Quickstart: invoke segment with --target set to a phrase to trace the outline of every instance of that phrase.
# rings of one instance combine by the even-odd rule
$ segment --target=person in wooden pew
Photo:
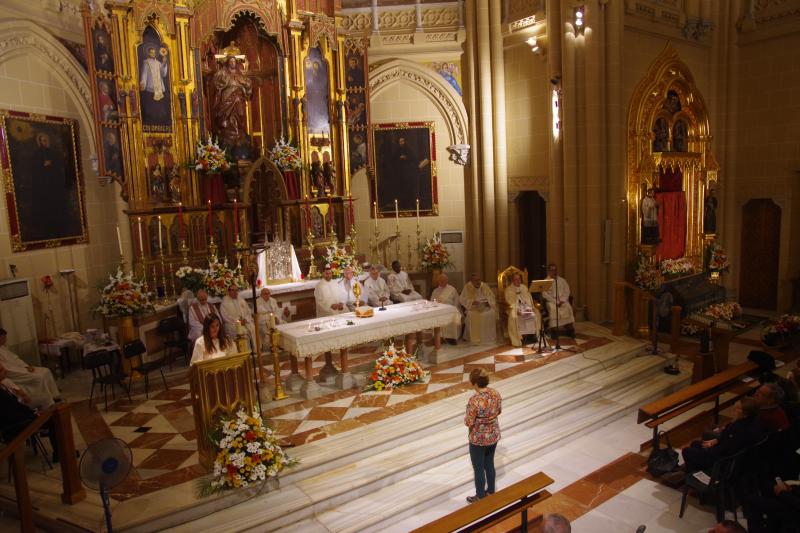
[[[759,422],[759,403],[752,398],[746,397],[736,403],[736,418],[724,427],[704,434],[701,440],[696,440],[688,447],[683,449],[682,454],[688,472],[711,469],[716,461],[734,454],[748,446],[755,444],[763,437],[764,432]]]
[[[31,397],[47,397],[48,405],[61,398],[61,394],[50,369],[46,367],[35,367],[27,363],[16,354],[7,348],[7,331],[0,327],[0,362],[6,369],[8,375],[18,387]]]
[[[14,382],[8,378],[8,371],[0,365],[0,436],[6,443],[10,442],[30,424],[37,418],[37,410],[32,404],[32,399],[21,389],[15,386]],[[52,462],[59,462],[57,442],[52,417],[42,428],[47,430],[53,453]]]
[[[790,424],[787,416],[781,405],[784,398],[784,392],[782,388],[775,383],[765,383],[756,390],[752,397],[758,404],[760,410],[758,417],[760,425],[764,431],[770,433],[784,430],[789,428]]]

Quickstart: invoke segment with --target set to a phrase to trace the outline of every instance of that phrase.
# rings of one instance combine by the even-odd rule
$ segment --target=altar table
[[[452,324],[460,324],[461,314],[457,308],[447,304],[422,301],[415,301],[387,306],[385,311],[374,310],[374,317],[357,318],[353,312],[278,325],[277,330],[281,333],[281,346],[293,356],[292,374],[297,375],[297,359],[305,358],[305,381],[302,386],[304,396],[313,397],[312,355],[326,353],[326,363],[319,375],[324,379],[335,375],[337,387],[348,388],[354,383],[348,371],[347,348],[362,344],[392,337],[407,336],[407,350],[411,354],[416,333],[429,329],[434,329],[434,346],[437,351],[441,345],[440,328]],[[340,350],[340,371],[332,367],[330,351]],[[290,390],[294,388],[291,382],[287,386]]]

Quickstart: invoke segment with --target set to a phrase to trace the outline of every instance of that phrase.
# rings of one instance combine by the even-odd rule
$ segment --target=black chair
[[[679,517],[682,518],[685,512],[687,496],[690,489],[695,491],[701,504],[710,499],[714,501],[716,506],[716,516],[718,523],[724,519],[724,509],[729,505],[734,485],[734,476],[739,471],[737,467],[739,462],[743,460],[745,454],[749,452],[750,448],[745,449],[715,462],[710,473],[702,472],[710,478],[707,483],[697,478],[696,473],[687,473],[684,480]]]
[[[92,381],[89,402],[89,406],[92,406],[93,393],[95,384],[99,384],[104,394],[105,406],[105,410],[108,411],[108,400],[107,398],[108,386],[112,388],[112,399],[115,399],[114,385],[119,385],[122,389],[127,391],[124,385],[125,374],[121,371],[116,363],[114,355],[108,350],[99,350],[88,354],[84,357],[83,364],[84,368],[92,371]],[[128,392],[128,398],[130,401],[130,395]]]
[[[146,398],[149,398],[149,373],[158,370],[160,373],[166,390],[168,387],[162,369],[165,357],[162,357],[156,360],[152,360],[145,362],[143,357],[146,353],[146,348],[141,340],[137,339],[123,344],[123,355],[129,362],[131,370],[128,386],[128,394],[130,395],[134,371],[142,374],[144,378],[144,382]],[[138,361],[134,359],[138,357]]]
[[[188,343],[186,327],[182,318],[177,315],[160,320],[157,329],[157,331],[161,338],[164,348],[164,357],[168,363],[171,370],[172,364],[175,357],[175,352],[177,349],[177,354],[187,358],[188,354]]]

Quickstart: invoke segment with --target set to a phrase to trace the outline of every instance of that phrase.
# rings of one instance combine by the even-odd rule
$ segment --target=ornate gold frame
[[[634,264],[641,247],[640,203],[645,188],[658,185],[659,168],[680,168],[683,175],[683,188],[687,203],[687,230],[685,256],[693,260],[697,266],[701,266],[705,239],[702,230],[702,217],[705,192],[711,182],[718,182],[719,166],[711,149],[711,137],[707,107],[689,69],[680,59],[676,51],[668,44],[649,69],[634,91],[629,108],[627,126],[626,194],[628,210],[626,258],[628,262],[628,278],[632,277]],[[686,152],[654,152],[652,127],[657,118],[669,118],[670,123],[682,118],[688,125],[688,145]],[[682,106],[681,111],[676,115],[665,116],[662,106],[669,90],[678,93]]]

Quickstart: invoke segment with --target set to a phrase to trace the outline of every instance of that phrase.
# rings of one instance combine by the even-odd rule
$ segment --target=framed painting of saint
[[[142,127],[144,132],[172,132],[170,65],[168,49],[161,39],[157,31],[151,26],[147,26],[142,35],[142,42],[137,48],[137,53],[139,69],[139,91]]]
[[[330,134],[329,95],[329,79],[328,64],[318,47],[312,47],[309,51],[304,61],[305,92],[307,125],[309,134]]]
[[[95,70],[100,72],[114,73],[114,60],[111,42],[111,38],[107,28],[103,25],[97,25],[92,28],[92,47]]]
[[[416,212],[418,199],[420,215],[438,215],[438,198],[436,178],[435,141],[434,122],[414,122],[412,123],[400,123],[376,124],[372,127],[376,181],[373,188],[373,195],[376,195],[378,217],[395,216],[395,200],[397,200],[397,208],[401,216],[413,216]]]
[[[84,198],[84,186],[80,165],[78,125],[73,119],[36,115],[22,112],[0,111],[0,162],[2,166],[6,196],[7,211],[13,251],[19,252],[33,249],[83,243],[88,242]]]

